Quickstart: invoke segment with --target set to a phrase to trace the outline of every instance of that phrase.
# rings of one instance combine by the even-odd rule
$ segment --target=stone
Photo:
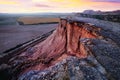
[[[61,18],[60,22],[57,28],[56,29],[48,38],[34,46],[28,49],[24,52],[20,53],[20,55],[17,55],[10,58],[5,65],[1,65],[0,68],[1,73],[5,71],[5,76],[9,76],[8,80],[58,80],[120,80],[120,75],[119,77],[120,71],[120,44],[119,46],[120,40],[120,36],[119,38],[120,32],[120,24],[98,20],[85,18],[74,17],[72,18],[67,19],[65,18]],[[4,69],[2,67],[7,65],[11,66]],[[6,79],[4,76],[4,78],[2,79]],[[93,24],[95,25],[90,25]]]

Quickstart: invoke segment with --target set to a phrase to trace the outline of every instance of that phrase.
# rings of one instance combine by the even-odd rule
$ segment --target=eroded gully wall
[[[69,21],[65,19],[61,19],[59,24],[55,31],[50,35],[47,39],[31,48],[31,52],[28,51],[28,50],[22,53],[16,57],[10,60],[10,62],[12,65],[14,64],[22,58],[23,62],[22,60],[14,70],[15,71],[19,69],[19,70],[23,70],[19,72],[21,73],[21,72],[23,73],[32,69],[35,70],[35,69],[39,70],[44,69],[52,65],[53,65],[58,62],[64,58],[66,58],[68,56],[76,56],[80,58],[84,58],[88,56],[86,55],[89,55],[86,50],[86,47],[84,43],[79,40],[81,40],[85,38],[100,38],[100,35],[98,33],[100,29],[88,24],[81,22],[73,21]],[[86,39],[87,42],[90,43],[91,43],[90,41]]]

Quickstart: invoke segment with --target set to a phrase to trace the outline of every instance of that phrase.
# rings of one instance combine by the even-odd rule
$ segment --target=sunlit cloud
[[[81,12],[87,9],[100,10],[107,11],[120,9],[120,1],[118,0],[0,0],[0,12],[11,13],[26,13],[41,12]]]
[[[36,7],[47,7],[45,8],[51,7],[51,6],[43,4],[39,4],[37,3],[33,5]]]
[[[16,1],[4,0],[5,1],[1,0],[3,1],[0,0],[0,5],[13,5],[18,3]]]

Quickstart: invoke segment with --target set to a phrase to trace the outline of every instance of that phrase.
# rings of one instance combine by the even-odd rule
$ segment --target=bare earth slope
[[[39,36],[41,36],[41,35],[46,33],[56,28],[57,24],[46,24],[42,25],[22,25],[24,26],[20,25],[9,25],[5,26],[5,25],[0,26],[0,53],[2,53],[4,51],[14,47],[18,45],[33,39]]]
[[[120,78],[119,73],[120,75],[120,48],[119,43],[120,37],[118,36],[120,33],[120,24],[116,23],[107,22],[93,19],[85,18],[81,18],[76,17],[72,18],[61,18],[61,20],[56,30],[45,40],[22,53],[11,58],[7,63],[1,64],[1,68],[0,66],[1,71],[5,72],[4,76],[8,76],[8,79],[14,80],[18,79],[19,80],[119,80]],[[113,26],[109,25],[106,24],[113,24]]]

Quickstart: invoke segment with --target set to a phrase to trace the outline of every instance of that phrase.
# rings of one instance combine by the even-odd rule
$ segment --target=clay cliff
[[[1,64],[1,70],[4,71],[6,70],[8,78],[9,79],[14,80],[18,79],[19,80],[85,80],[110,80],[108,79],[114,80],[118,80],[120,79],[119,74],[120,69],[119,65],[120,57],[119,59],[120,48],[118,40],[120,40],[120,37],[116,36],[120,34],[120,29],[119,24],[114,24],[119,26],[107,26],[99,25],[99,22],[95,22],[98,23],[93,25],[95,19],[92,21],[93,23],[88,23],[92,20],[87,19],[77,18],[61,18],[57,28],[56,29],[47,39],[30,48],[23,52],[18,55],[14,56],[9,59],[7,63],[3,64]],[[2,68],[7,65],[7,67],[3,69]],[[115,29],[112,28],[116,27],[115,28]]]

